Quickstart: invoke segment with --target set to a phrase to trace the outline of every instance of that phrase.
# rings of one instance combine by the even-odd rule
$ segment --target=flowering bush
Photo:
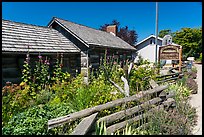
[[[38,100],[43,98],[45,104],[46,102],[44,99],[46,99],[48,103],[49,99],[49,95],[51,98],[50,92],[49,92],[51,89],[51,85],[55,83],[58,79],[62,82],[68,81],[70,77],[70,74],[66,72],[62,72],[60,65],[59,65],[57,61],[57,64],[54,71],[53,69],[54,74],[57,74],[57,75],[52,76],[56,78],[55,80],[51,81],[49,70],[49,61],[47,58],[43,61],[43,57],[39,55],[38,58],[40,59],[36,62],[35,68],[31,69],[31,64],[29,54],[27,54],[27,56],[26,60],[23,65],[24,67],[22,71],[22,82],[18,85],[7,82],[7,85],[2,88],[2,100],[3,106],[2,110],[3,124],[6,124],[13,115],[22,111],[28,108],[29,107],[36,105],[41,102],[42,103],[43,101]],[[56,72],[57,69],[57,73]]]
[[[132,70],[130,74],[130,79],[129,77],[130,84],[130,88],[133,93],[132,94],[139,91],[146,90],[151,87],[150,86],[149,83],[150,79],[155,79],[156,77],[156,73],[154,69],[149,65],[145,65],[141,66],[135,66]]]
[[[30,105],[28,102],[31,100],[32,100],[28,95],[27,88],[24,87],[24,85],[10,84],[12,83],[7,82],[7,85],[2,88],[2,119],[3,125],[6,125],[10,118],[15,114],[22,111],[24,109]]]

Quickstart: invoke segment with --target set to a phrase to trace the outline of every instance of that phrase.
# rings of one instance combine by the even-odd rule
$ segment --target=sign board
[[[179,58],[180,46],[170,45],[165,45],[167,46],[163,46],[159,47],[159,59],[162,60],[179,60]]]
[[[161,59],[162,60],[179,60],[179,72],[181,72],[182,58],[181,60],[182,56],[182,48],[181,46],[173,45],[167,45],[159,47],[159,63]],[[173,66],[174,68],[174,65]]]

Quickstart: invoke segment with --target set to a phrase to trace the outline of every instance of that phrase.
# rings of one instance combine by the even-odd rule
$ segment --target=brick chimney
[[[117,34],[117,25],[110,25],[106,27],[106,32],[108,32],[114,35],[115,37]]]

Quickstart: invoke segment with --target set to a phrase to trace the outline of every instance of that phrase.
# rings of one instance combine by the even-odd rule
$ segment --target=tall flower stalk
[[[22,82],[23,82],[27,84],[28,85],[30,85],[32,80],[31,72],[31,68],[29,63],[30,63],[29,51],[26,55],[26,61],[24,61],[24,63],[23,68],[24,66],[22,73],[22,78],[21,76]]]
[[[48,78],[49,74],[48,69],[49,71],[49,61],[47,60],[47,56],[45,61],[43,61],[41,54],[40,56],[40,52],[38,57],[39,59],[37,63],[36,61],[36,66],[34,70],[34,79],[33,79],[35,84],[39,91],[40,90],[45,88],[48,83],[49,85],[49,80]]]

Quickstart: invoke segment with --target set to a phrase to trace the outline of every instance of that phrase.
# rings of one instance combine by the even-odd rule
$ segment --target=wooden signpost
[[[165,45],[167,46],[163,46],[159,47],[159,63],[160,61],[161,60],[179,60],[179,72],[181,72],[182,58],[182,46],[172,45]]]

